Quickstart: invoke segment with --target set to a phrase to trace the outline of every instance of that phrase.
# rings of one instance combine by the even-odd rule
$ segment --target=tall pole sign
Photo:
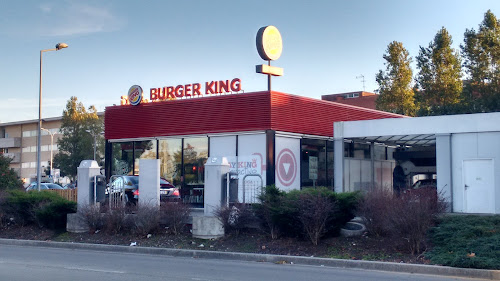
[[[282,50],[282,40],[281,35],[279,31],[276,27],[272,26],[266,26],[259,29],[257,33],[256,42],[257,51],[262,59],[268,61],[268,64],[256,65],[256,72],[259,73],[268,75],[268,91],[271,92],[271,76],[283,76],[283,68],[275,67],[271,66],[271,60],[277,60],[281,56]]]

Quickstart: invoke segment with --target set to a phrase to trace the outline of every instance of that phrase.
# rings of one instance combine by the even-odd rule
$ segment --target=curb
[[[281,263],[289,263],[305,265],[324,266],[342,268],[359,269],[408,273],[433,275],[500,280],[500,270],[491,270],[459,268],[444,266],[412,264],[373,261],[351,260],[295,256],[262,254],[231,252],[221,252],[205,250],[195,250],[164,248],[142,247],[135,247],[115,245],[94,244],[29,240],[4,239],[0,239],[0,244],[8,245],[58,248],[73,249],[79,249],[112,252],[121,252],[172,256],[177,257],[185,257],[245,261]]]

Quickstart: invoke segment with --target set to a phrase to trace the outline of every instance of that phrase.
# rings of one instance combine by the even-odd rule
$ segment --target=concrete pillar
[[[343,122],[335,122],[334,125],[334,192],[340,193],[344,191],[344,149],[343,126]]]
[[[139,206],[143,206],[158,207],[160,206],[160,159],[139,159],[139,200],[138,202]]]
[[[213,216],[214,211],[221,206],[222,190],[222,176],[229,172],[230,165],[226,157],[209,157],[205,165],[205,172],[204,203],[204,212],[205,216]]]
[[[437,191],[439,195],[441,195],[447,204],[448,208],[448,212],[453,212],[453,196],[452,173],[452,169],[451,138],[451,134],[436,134],[436,160],[437,182]]]
[[[91,179],[95,176],[100,174],[100,168],[96,161],[92,160],[82,160],[80,165],[77,169],[77,208],[83,206],[94,205],[94,197],[93,199],[94,194],[93,185],[91,187]]]

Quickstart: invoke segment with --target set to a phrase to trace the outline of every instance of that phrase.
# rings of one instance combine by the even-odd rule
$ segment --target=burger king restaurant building
[[[254,202],[262,187],[273,184],[285,191],[308,186],[324,186],[334,189],[334,164],[333,123],[340,121],[367,120],[386,118],[400,118],[400,115],[273,91],[234,93],[242,90],[238,79],[209,83],[150,89],[150,98],[153,102],[144,101],[138,103],[134,95],[135,90],[131,88],[132,95],[122,101],[123,105],[107,107],[105,111],[106,175],[108,179],[113,175],[139,175],[139,159],[160,159],[160,175],[181,190],[182,201],[203,207],[204,193],[205,163],[209,157],[227,157],[231,170],[238,178],[238,201],[248,203]],[[386,153],[387,157],[383,161],[391,162],[390,153]]]

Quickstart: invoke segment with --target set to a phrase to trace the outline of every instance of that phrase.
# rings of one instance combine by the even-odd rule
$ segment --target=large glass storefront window
[[[139,175],[139,160],[142,159],[157,159],[156,150],[157,152],[157,141],[155,140],[150,140],[146,141],[138,141],[134,142],[134,175]]]
[[[113,143],[112,146],[111,175],[128,175],[132,174],[133,166],[133,142],[124,142],[120,143]]]
[[[183,154],[184,176],[184,185],[181,193],[185,202],[201,205],[203,205],[204,181],[204,166],[208,157],[208,138],[185,138],[183,141]]]
[[[162,140],[159,140],[158,158],[160,159],[160,175],[168,181],[177,187],[181,189],[182,165],[182,139],[166,139]]]

